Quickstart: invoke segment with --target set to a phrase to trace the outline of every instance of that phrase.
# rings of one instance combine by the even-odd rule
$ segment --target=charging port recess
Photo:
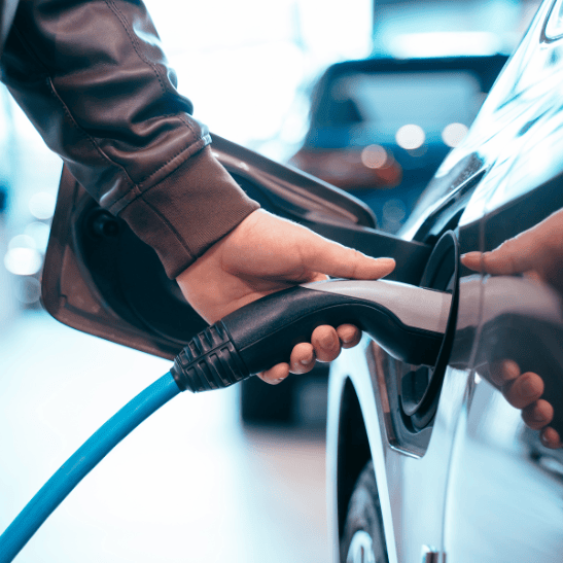
[[[434,367],[404,365],[400,388],[400,399],[402,410],[402,416],[407,427],[414,432],[420,431],[427,427],[433,419],[436,412],[443,380],[448,363],[455,333],[458,306],[459,266],[459,246],[454,231],[446,231],[436,244],[431,254],[420,283],[423,288],[452,292],[452,305],[445,335]]]

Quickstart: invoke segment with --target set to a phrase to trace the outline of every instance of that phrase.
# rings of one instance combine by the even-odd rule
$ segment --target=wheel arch
[[[371,450],[358,396],[350,378],[346,378],[342,392],[339,416],[336,467],[338,538],[342,537],[348,506],[357,480],[364,467],[372,458]]]
[[[340,561],[339,547],[344,521],[353,487],[365,463],[372,459],[381,511],[383,532],[389,563],[398,563],[398,547],[396,539],[393,511],[389,490],[389,463],[393,468],[391,475],[392,489],[396,488],[398,477],[395,472],[397,464],[396,453],[390,445],[387,426],[388,420],[386,404],[382,403],[382,396],[387,394],[384,383],[378,376],[372,361],[372,345],[367,337],[364,344],[345,351],[330,367],[328,399],[326,467],[327,471],[327,511],[331,549],[333,561]]]
[[[380,430],[373,386],[368,373],[358,373],[364,370],[352,370],[355,376],[351,378],[348,362],[337,361],[332,365],[329,381],[329,397],[327,427],[327,499],[329,534],[331,545],[333,561],[340,561],[340,545],[349,504],[356,482],[366,464],[372,459],[374,463],[374,472],[381,509],[383,526],[381,537],[385,539],[387,553],[391,563],[397,563],[389,496],[386,492],[387,488],[384,447],[379,436]],[[351,363],[358,369],[358,362]]]

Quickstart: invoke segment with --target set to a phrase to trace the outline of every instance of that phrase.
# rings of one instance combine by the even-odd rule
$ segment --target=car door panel
[[[523,314],[495,314],[498,309],[494,292],[489,291],[491,278],[483,280],[483,322],[475,357],[475,371],[468,380],[463,412],[457,427],[450,469],[445,520],[445,551],[450,562],[491,561],[521,563],[532,561],[559,562],[563,551],[563,509],[561,502],[563,491],[561,451],[551,451],[540,445],[537,432],[525,429],[519,411],[509,405],[499,391],[494,374],[499,361],[507,359],[519,362],[521,370],[531,369],[549,374],[556,388],[555,395],[561,397],[562,372],[561,341],[563,323]],[[521,295],[521,299],[531,299],[531,291],[552,291],[545,288],[531,287]],[[555,297],[552,305],[561,309]],[[546,455],[551,460],[546,470]]]

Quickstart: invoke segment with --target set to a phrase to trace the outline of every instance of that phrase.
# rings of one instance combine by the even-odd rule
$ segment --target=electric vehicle
[[[563,125],[561,68],[563,51],[563,0],[545,0],[522,43],[501,74],[464,141],[450,153],[422,195],[407,224],[395,235],[378,230],[374,215],[365,205],[322,181],[280,165],[214,135],[214,153],[244,189],[269,210],[302,223],[324,235],[375,256],[394,256],[398,265],[388,280],[402,283],[390,306],[402,306],[405,318],[419,306],[416,295],[435,294],[442,306],[437,308],[440,324],[423,347],[420,332],[382,331],[377,345],[366,337],[364,344],[344,353],[330,368],[328,427],[328,491],[334,561],[392,563],[430,561],[560,562],[563,551],[563,459],[560,452],[543,448],[537,433],[525,428],[518,411],[509,406],[495,385],[500,362],[510,359],[520,370],[540,373],[555,411],[553,424],[563,436],[562,412],[563,384],[563,323],[560,287],[540,281],[538,273],[493,277],[469,271],[460,265],[459,255],[474,250],[488,250],[533,228],[563,206]],[[154,253],[134,236],[125,224],[98,206],[64,170],[43,277],[43,300],[50,314],[74,328],[171,360],[205,325],[183,299],[175,283],[167,279]],[[558,244],[546,244],[539,238],[534,247],[552,266],[563,258]],[[431,309],[427,319],[415,318],[426,335],[424,323],[436,320]],[[350,291],[364,291],[364,286],[354,284]]]
[[[522,373],[529,371],[554,377],[548,386],[556,408],[563,405],[563,328],[561,312],[563,233],[542,238],[541,230],[531,230],[563,206],[563,2],[546,0],[541,6],[527,34],[497,80],[464,141],[448,155],[398,236],[402,239],[427,245],[432,250],[418,285],[451,292],[458,299],[456,319],[448,328],[441,354],[434,367],[411,365],[398,361],[373,342],[342,355],[330,369],[328,425],[328,492],[332,546],[335,562],[438,562],[553,563],[563,561],[563,451],[544,448],[536,433],[526,428],[518,410],[510,406],[498,389],[498,371],[505,360],[515,361]],[[543,264],[527,274],[513,261],[513,274],[499,278],[474,273],[460,266],[458,255],[472,251],[488,251],[523,233],[530,237],[529,249]],[[549,279],[549,284],[538,283],[536,278]]]

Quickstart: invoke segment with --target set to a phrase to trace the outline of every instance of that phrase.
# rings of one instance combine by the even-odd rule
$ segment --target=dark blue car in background
[[[389,232],[396,232],[409,215],[418,197],[450,150],[462,140],[497,76],[507,60],[507,55],[447,57],[407,59],[375,58],[338,63],[329,67],[313,89],[310,114],[310,126],[302,147],[290,160],[290,164],[347,191],[364,201],[375,213],[379,228]]]

